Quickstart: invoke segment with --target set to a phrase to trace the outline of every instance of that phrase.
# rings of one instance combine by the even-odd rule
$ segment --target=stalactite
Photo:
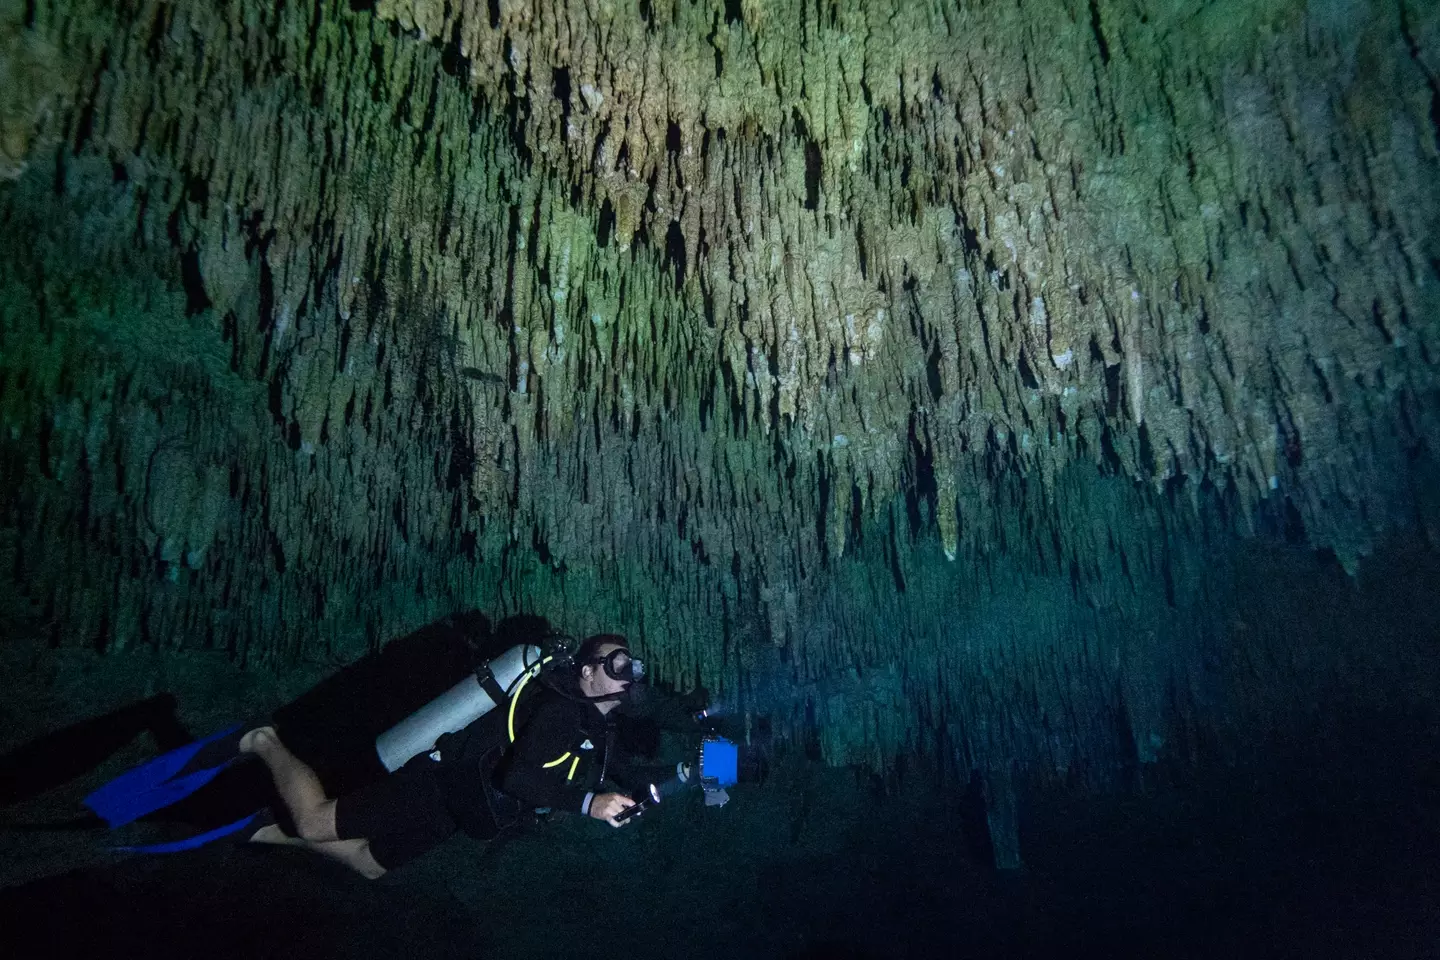
[[[242,658],[347,657],[460,606],[543,612],[573,630],[628,629],[670,681],[740,696],[796,725],[818,721],[827,757],[884,767],[901,750],[942,740],[978,770],[1114,770],[1117,716],[1142,762],[1165,748],[1172,711],[1214,707],[1210,656],[1228,593],[1225,562],[1198,558],[1279,515],[1352,571],[1385,531],[1435,521],[1437,250],[1436,11],[1413,2],[1318,14],[1287,3],[1222,3],[1185,15],[1162,5],[766,3],[500,4],[383,0],[373,8],[148,1],[119,5],[45,1],[0,10],[0,211],[0,449],[5,475],[1,555],[23,595],[5,611],[69,644],[219,646]]]

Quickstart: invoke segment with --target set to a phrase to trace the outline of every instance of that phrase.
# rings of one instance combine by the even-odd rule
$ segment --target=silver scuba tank
[[[483,688],[476,675],[472,673],[448,690],[377,737],[375,745],[379,759],[387,771],[394,772],[415,756],[433,749],[440,736],[460,731],[498,705]],[[488,664],[489,670],[502,690],[510,691],[524,672],[540,667],[541,651],[537,646],[521,644],[509,649]]]

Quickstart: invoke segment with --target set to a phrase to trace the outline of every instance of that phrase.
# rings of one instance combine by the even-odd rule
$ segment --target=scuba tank
[[[417,755],[430,751],[442,736],[460,731],[508,699],[523,676],[538,672],[542,662],[542,652],[538,646],[522,644],[509,649],[377,737],[375,747],[379,760],[388,772],[394,772]]]

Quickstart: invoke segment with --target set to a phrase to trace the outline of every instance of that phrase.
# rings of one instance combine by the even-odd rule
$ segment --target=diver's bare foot
[[[259,829],[249,838],[249,842],[254,843],[278,845],[305,845],[305,841],[297,837],[292,837],[284,833],[282,829],[276,824],[269,824]]]
[[[268,746],[279,742],[274,726],[263,726],[255,729],[245,734],[238,743],[238,750],[242,753],[260,753]]]

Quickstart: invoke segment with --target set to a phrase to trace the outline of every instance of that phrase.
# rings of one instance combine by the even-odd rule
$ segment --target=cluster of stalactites
[[[1090,5],[930,8],[918,4],[550,5],[325,4],[314,10],[151,2],[118,9],[42,4],[2,29],[26,82],[4,91],[6,204],[34,215],[35,233],[8,258],[5,355],[34,368],[3,408],[13,438],[49,437],[11,516],[38,517],[20,554],[36,598],[69,640],[220,644],[261,655],[325,646],[347,655],[460,605],[550,612],[560,623],[625,629],[651,648],[665,678],[740,693],[778,670],[827,723],[831,756],[881,760],[922,737],[921,715],[962,717],[975,753],[1018,752],[1018,734],[977,733],[999,707],[952,680],[962,665],[990,661],[932,622],[1035,581],[1093,609],[1149,609],[1174,578],[1172,553],[1200,549],[1207,517],[1242,531],[1270,504],[1288,500],[1297,525],[1352,566],[1378,532],[1415,514],[1415,462],[1435,443],[1437,151],[1421,90],[1435,51],[1436,13],[1416,6],[1350,23],[1235,3],[1183,23]],[[1085,637],[1040,624],[1078,665],[1049,678],[997,632],[994,688],[1052,686],[1103,704],[1114,684]],[[1152,721],[1172,661],[1137,654],[1135,708]],[[835,675],[896,662],[896,699]],[[1274,29],[1254,46],[1226,46],[1231,16]],[[135,265],[154,272],[161,291],[105,285]],[[90,540],[66,537],[83,515]]]
[[[707,362],[679,391],[689,401],[706,392],[705,370],[717,362],[729,371],[726,393],[762,430],[779,429],[794,461],[834,457],[840,477],[897,488],[899,443],[915,419],[934,448],[946,553],[955,554],[960,527],[952,493],[987,447],[1048,483],[1068,459],[1107,460],[1136,480],[1236,488],[1247,514],[1277,491],[1290,498],[1315,544],[1333,547],[1351,569],[1378,531],[1409,518],[1408,494],[1392,464],[1435,436],[1426,398],[1434,388],[1436,143],[1423,92],[1433,75],[1435,12],[1413,3],[1385,15],[1269,4],[1223,4],[1198,15],[1058,2],[1037,8],[849,3],[586,5],[545,0],[487,5],[390,0],[375,12],[455,56],[462,77],[508,116],[528,163],[584,198],[588,224],[623,251],[638,241],[673,274]],[[543,266],[577,286],[575,239],[565,222]],[[565,330],[586,318],[566,309]]]

